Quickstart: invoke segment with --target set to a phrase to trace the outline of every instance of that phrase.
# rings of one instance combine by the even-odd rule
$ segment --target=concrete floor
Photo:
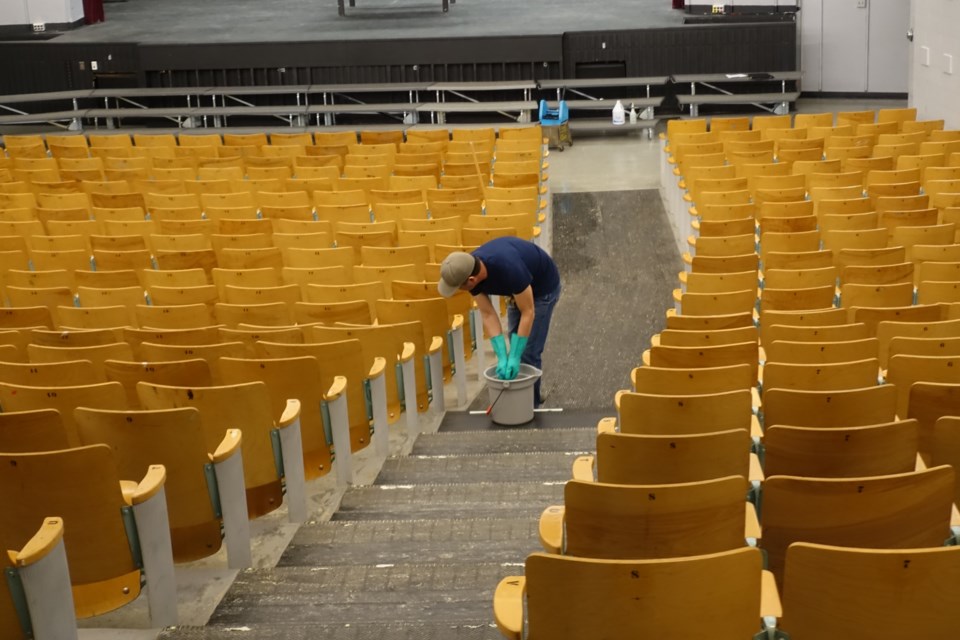
[[[660,148],[657,141],[634,135],[608,135],[601,137],[577,139],[574,146],[563,152],[550,153],[550,184],[554,194],[579,195],[566,201],[582,204],[602,192],[643,192],[658,189]],[[178,595],[181,624],[187,626],[205,626],[237,574],[227,568],[223,551],[204,561],[177,566]],[[145,599],[142,595],[136,602],[116,612],[82,622],[81,640],[153,640],[160,630],[149,628]],[[254,537],[254,562],[257,567],[274,567],[297,528],[285,521],[285,509],[281,510],[251,523]],[[329,477],[310,483],[312,520],[327,521],[336,510],[343,495]],[[801,100],[797,107],[804,112],[891,108],[905,106],[905,101],[873,101]],[[566,312],[560,306],[555,313],[555,323],[571,322],[586,331],[602,330],[589,324],[589,320],[572,318],[588,302],[586,292],[565,291]],[[372,482],[383,463],[368,450],[355,455],[359,476],[364,484]],[[562,392],[575,382],[582,384],[584,373],[573,366],[557,366],[550,373],[558,379],[557,385],[544,388]],[[391,453],[403,456],[411,450],[415,438],[398,424],[391,427]],[[471,402],[484,392],[474,360],[468,366],[469,398]],[[429,433],[438,430],[443,414],[433,411],[422,418],[422,431]],[[669,306],[668,294],[660,292],[653,295],[664,299],[644,299],[642,303],[658,313]],[[446,410],[461,410],[466,407],[455,407],[455,390],[448,386]],[[671,269],[667,268],[655,278],[661,285],[672,284]],[[556,396],[548,398],[548,406],[563,407],[566,399]],[[629,364],[614,374],[626,376]],[[637,194],[622,194],[621,198],[637,198]],[[582,357],[595,357],[593,353],[585,352]],[[618,202],[617,197],[611,197],[608,202]],[[655,330],[652,325],[643,331]],[[650,291],[664,288],[658,285]]]

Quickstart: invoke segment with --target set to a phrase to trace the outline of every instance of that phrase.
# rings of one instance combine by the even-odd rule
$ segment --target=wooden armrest
[[[749,476],[748,480],[752,482],[762,482],[765,478],[764,472],[760,463],[759,458],[756,453],[749,453]]]
[[[603,433],[616,433],[617,429],[616,430],[617,418],[615,417],[606,417],[599,420],[597,427],[598,434]]]
[[[751,422],[750,429],[751,437],[755,439],[761,439],[763,432],[760,426],[759,420],[756,415],[751,414]]]
[[[404,341],[402,351],[399,357],[400,362],[406,362],[413,358],[415,354],[415,347],[414,343]]]
[[[368,373],[367,378],[370,379],[375,378],[380,375],[384,373],[386,365],[386,360],[382,357],[375,357],[373,364]]]
[[[451,325],[451,329],[455,330],[463,327],[464,321],[462,314],[455,314],[452,321]]]
[[[128,506],[132,506],[133,496],[136,492],[138,485],[137,481],[124,480],[120,480],[120,486],[124,502]]]
[[[295,422],[300,416],[301,408],[301,402],[297,399],[287,399],[285,408],[282,414],[279,422],[277,426],[279,428],[284,428],[289,426]]]
[[[753,503],[745,502],[745,538],[752,538],[757,540],[761,539],[761,529],[755,506]]]
[[[615,406],[619,414],[622,395],[628,392],[625,390],[619,390],[615,392],[614,402]]]
[[[541,236],[541,228],[538,226],[534,226],[533,229],[533,238],[537,238]]]
[[[563,526],[565,510],[564,506],[549,506],[542,512],[539,522],[539,534],[540,542],[545,551],[549,553],[558,554],[561,552],[563,533]]]
[[[591,455],[584,455],[576,458],[573,464],[572,473],[573,479],[588,482],[594,482],[594,476],[595,456]]]
[[[956,505],[951,505],[951,520],[950,527],[960,527],[960,512]]]
[[[236,453],[240,451],[242,436],[241,430],[237,429],[228,429],[223,439],[213,454],[208,454],[211,462],[216,463],[222,462],[228,459]]]
[[[45,558],[60,542],[63,536],[63,520],[57,517],[49,517],[44,519],[40,527],[35,533],[19,551],[8,551],[8,557],[13,564],[18,567],[27,567]]]
[[[672,296],[673,300],[677,303],[681,302],[681,300],[682,292],[680,288],[677,288],[672,290]]]
[[[642,353],[641,360],[642,365],[646,366],[650,366],[650,350],[648,349]]]
[[[428,348],[428,353],[431,354],[435,353],[441,350],[443,345],[443,339],[438,336],[434,336],[431,340],[430,344]]]
[[[759,390],[756,386],[752,386],[751,388],[752,406],[758,410],[761,405],[761,399],[760,395]],[[758,378],[759,376],[759,368],[758,370]]]
[[[135,487],[134,491],[131,496],[131,505],[142,504],[157,494],[164,487],[166,478],[166,473],[164,465],[150,465],[145,476]]]
[[[498,628],[504,636],[512,640],[521,640],[521,636],[523,624],[523,597],[525,590],[525,576],[508,576],[501,580],[496,588],[494,596],[494,617]]]
[[[631,385],[634,391],[636,391],[636,378],[639,367],[636,367],[631,370],[630,379],[631,377]],[[654,340],[651,338],[651,342]]]
[[[782,607],[774,576],[770,571],[762,570],[761,613],[761,617],[774,617],[778,618],[782,616]]]
[[[332,402],[338,399],[340,395],[344,393],[346,388],[347,382],[346,378],[343,376],[335,376],[333,382],[326,393],[324,395],[324,399],[328,402]]]

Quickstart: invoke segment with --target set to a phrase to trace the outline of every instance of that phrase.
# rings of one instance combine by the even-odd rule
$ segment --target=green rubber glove
[[[491,337],[491,343],[497,359],[496,373],[498,378],[503,379],[508,379],[505,377],[508,360],[507,349],[504,336],[501,334]]]
[[[507,369],[505,373],[504,379],[509,380],[515,379],[519,373],[521,362],[521,357],[528,341],[528,337],[519,336],[518,334],[512,334],[511,339],[510,351],[507,363]]]

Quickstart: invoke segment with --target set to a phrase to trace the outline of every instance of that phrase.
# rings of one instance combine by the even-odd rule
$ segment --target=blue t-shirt
[[[539,247],[531,242],[514,237],[501,237],[490,241],[477,248],[472,255],[481,260],[487,269],[487,277],[471,290],[472,295],[484,294],[491,295],[512,296],[520,293],[531,285],[534,297],[554,292],[560,284],[559,272],[552,258]]]

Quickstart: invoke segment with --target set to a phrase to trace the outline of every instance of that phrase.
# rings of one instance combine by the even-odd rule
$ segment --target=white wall
[[[0,25],[14,25],[29,24],[28,18],[27,0],[4,0],[0,5]]]
[[[907,93],[909,86],[909,47],[905,35],[909,25],[910,0],[802,0],[800,14],[801,66],[803,74],[802,90],[807,91],[870,93]]]
[[[914,33],[912,60],[910,72],[910,104],[918,108],[918,119],[945,119],[947,128],[960,128],[960,54],[960,0],[915,0],[912,4],[912,26]],[[950,64],[947,56],[953,56],[953,73],[947,73]]]
[[[44,23],[57,24],[72,23],[83,18],[83,11],[82,0],[0,0],[0,25],[31,25],[35,23]]]

